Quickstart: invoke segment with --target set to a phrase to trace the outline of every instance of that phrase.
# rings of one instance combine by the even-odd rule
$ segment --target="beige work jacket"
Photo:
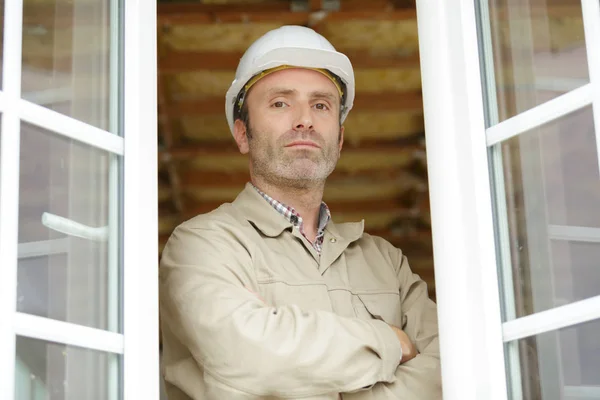
[[[382,239],[363,232],[363,223],[327,224],[321,256],[304,237],[248,184],[233,203],[224,204],[213,212],[196,217],[176,227],[163,252],[160,270],[160,303],[163,350],[162,370],[169,400],[306,399],[337,399],[341,396],[344,400],[441,399],[441,386],[436,307],[428,298],[426,284],[411,272],[407,259],[401,251]],[[402,328],[414,342],[420,354],[409,362],[401,364],[401,346],[389,324]]]

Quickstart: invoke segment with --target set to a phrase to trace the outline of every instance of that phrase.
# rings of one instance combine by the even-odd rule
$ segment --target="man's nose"
[[[294,123],[294,130],[304,131],[313,129],[312,117],[311,112],[311,106],[304,106],[300,107]]]

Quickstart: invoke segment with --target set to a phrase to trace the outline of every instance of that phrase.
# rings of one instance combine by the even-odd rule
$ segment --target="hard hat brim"
[[[354,78],[352,65],[348,57],[341,53],[335,51],[297,47],[284,47],[269,51],[253,61],[254,68],[245,75],[240,77],[233,82],[226,96],[226,115],[230,130],[233,135],[234,122],[233,117],[234,103],[239,93],[247,82],[255,75],[265,70],[284,65],[296,66],[300,68],[323,68],[328,70],[335,74],[345,83],[347,88],[345,108],[340,120],[343,121],[352,107],[354,98]]]

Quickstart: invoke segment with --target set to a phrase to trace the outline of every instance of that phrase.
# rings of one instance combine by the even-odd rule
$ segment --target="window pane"
[[[600,266],[594,260],[600,259],[600,190],[598,159],[591,107],[587,107],[558,120],[513,138],[501,145],[504,165],[504,184],[506,193],[512,269],[511,274],[502,273],[505,278],[512,275],[512,281],[504,281],[506,319],[523,316],[600,294]]]
[[[118,253],[120,236],[119,223],[120,208],[118,174],[119,158],[106,152],[47,132],[23,123],[21,138],[19,226],[19,249],[17,303],[18,311],[112,331],[119,331],[120,305],[120,258]]]
[[[515,361],[509,363],[508,371],[509,383],[512,387],[511,391],[513,399],[534,400],[557,399],[573,400],[578,399],[600,399],[600,342],[597,335],[600,330],[600,321],[596,320],[591,322],[531,337],[506,344],[507,355],[515,355],[506,359]]]
[[[120,376],[120,356],[102,352],[21,337],[16,338],[15,385],[15,400],[69,400],[98,399],[115,400],[120,398],[119,384]]]
[[[111,12],[117,11],[116,0],[89,1],[85,0],[24,0],[23,11],[22,86],[23,98],[111,132],[117,133],[118,91],[118,21],[111,17]]]
[[[558,2],[549,2],[538,0],[525,1],[515,0],[490,0],[489,4],[495,80],[499,121],[504,120],[589,82],[585,42],[581,6],[579,1]]]

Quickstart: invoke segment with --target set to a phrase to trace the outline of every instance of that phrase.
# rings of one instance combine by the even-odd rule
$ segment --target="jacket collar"
[[[254,188],[249,181],[245,186],[244,190],[240,193],[234,201],[233,206],[240,210],[247,220],[265,235],[269,237],[275,237],[279,235],[286,229],[292,228],[292,223],[276,211]]]
[[[252,184],[248,182],[243,190],[233,202],[233,206],[240,210],[247,220],[266,236],[271,237],[279,236],[284,230],[293,228],[292,223],[290,222],[280,214],[253,188]],[[352,223],[347,223],[335,224],[331,219],[325,230],[333,237],[349,243],[359,239],[362,235],[364,230],[364,221]]]
[[[333,221],[330,221],[325,230],[334,238],[341,239],[348,244],[359,239],[362,235],[364,231],[364,219],[359,222],[349,222],[337,224],[333,223]]]

